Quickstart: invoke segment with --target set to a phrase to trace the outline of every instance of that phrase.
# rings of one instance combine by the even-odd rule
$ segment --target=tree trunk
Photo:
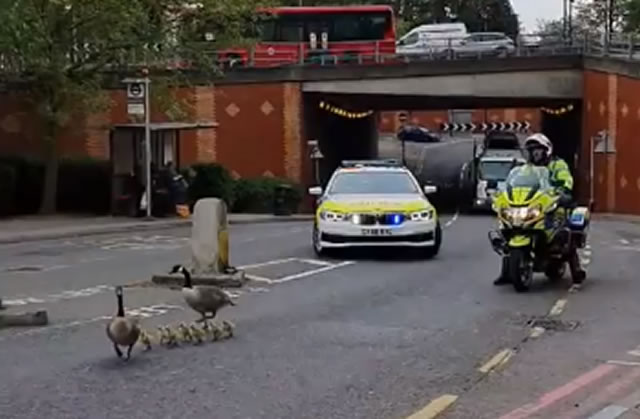
[[[57,206],[57,201],[58,165],[58,159],[55,134],[56,134],[55,123],[53,122],[48,122],[45,143],[45,171],[40,212],[40,214],[52,214],[56,212]]]

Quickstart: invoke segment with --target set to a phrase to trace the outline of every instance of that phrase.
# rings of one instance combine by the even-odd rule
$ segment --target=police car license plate
[[[391,229],[381,228],[374,228],[372,229],[362,229],[362,235],[365,236],[388,236],[392,235],[392,231]]]

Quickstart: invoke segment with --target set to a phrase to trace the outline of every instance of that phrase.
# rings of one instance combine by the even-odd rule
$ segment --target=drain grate
[[[529,320],[528,325],[533,328],[540,327],[550,331],[570,331],[574,330],[580,326],[580,321],[565,321],[556,319],[546,318],[536,318]]]

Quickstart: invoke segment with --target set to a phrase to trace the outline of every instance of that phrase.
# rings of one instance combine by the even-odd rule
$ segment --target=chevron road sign
[[[531,124],[527,121],[522,122],[516,121],[512,122],[496,122],[475,124],[473,123],[445,123],[441,124],[441,131],[460,132],[475,132],[498,131],[517,131],[524,132],[529,131]]]

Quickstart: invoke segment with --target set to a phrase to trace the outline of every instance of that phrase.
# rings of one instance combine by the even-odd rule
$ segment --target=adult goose
[[[236,304],[227,293],[220,288],[215,286],[193,286],[191,274],[183,265],[175,265],[172,269],[170,273],[181,273],[184,277],[184,282],[182,292],[185,301],[191,308],[203,317],[196,322],[203,322],[212,319],[216,316],[218,310],[226,306],[235,306]]]

